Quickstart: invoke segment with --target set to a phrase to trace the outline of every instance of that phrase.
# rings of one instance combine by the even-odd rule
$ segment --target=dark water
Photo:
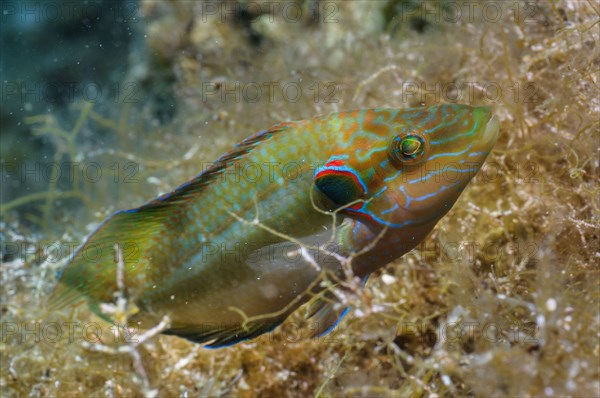
[[[2,19],[0,36],[2,89],[0,127],[2,138],[0,153],[2,164],[2,189],[0,202],[4,203],[26,194],[46,191],[51,181],[56,180],[60,190],[69,189],[73,182],[69,175],[68,159],[54,157],[58,146],[65,144],[47,134],[35,135],[33,123],[26,123],[27,117],[35,115],[49,115],[65,127],[72,126],[76,118],[75,105],[92,104],[96,110],[101,109],[110,115],[126,104],[147,101],[150,96],[163,98],[163,104],[170,101],[168,92],[154,90],[154,94],[148,94],[152,89],[145,72],[135,68],[147,57],[144,39],[145,22],[140,16],[140,4],[136,1],[95,1],[77,2],[63,0],[59,1],[2,1]],[[113,137],[98,130],[83,132],[98,146],[107,145]],[[162,121],[167,120],[172,116],[172,106],[164,106],[154,115]],[[19,212],[40,215],[34,201],[17,208]],[[52,174],[53,169],[59,170],[58,174]]]

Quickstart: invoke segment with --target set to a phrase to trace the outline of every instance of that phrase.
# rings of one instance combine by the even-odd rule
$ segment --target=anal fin
[[[210,343],[205,345],[206,348],[221,348],[230,346],[246,340],[249,340],[271,331],[281,324],[282,321],[264,322],[255,322],[244,327],[240,324],[232,325],[225,327],[210,326],[205,327],[201,326],[196,327],[172,328],[162,332],[168,335],[173,335],[184,338],[195,343]]]

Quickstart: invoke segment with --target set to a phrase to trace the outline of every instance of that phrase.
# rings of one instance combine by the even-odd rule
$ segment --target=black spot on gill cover
[[[315,184],[321,192],[337,205],[344,206],[361,198],[363,195],[362,189],[357,184],[353,176],[339,173],[330,173],[319,177],[315,180]]]

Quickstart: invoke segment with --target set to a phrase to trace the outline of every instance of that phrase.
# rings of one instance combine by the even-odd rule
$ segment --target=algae
[[[249,13],[251,2],[215,2],[216,14],[202,2],[141,1],[139,13],[146,22],[148,79],[171,72],[177,106],[173,119],[157,126],[143,122],[145,113],[79,104],[66,119],[47,116],[25,120],[36,134],[49,135],[58,161],[100,162],[104,170],[115,162],[131,161],[136,166],[135,183],[74,181],[67,187],[49,186],[47,192],[27,193],[2,205],[2,280],[0,295],[2,319],[0,387],[4,396],[468,396],[600,396],[598,285],[600,193],[600,100],[598,93],[600,10],[593,1],[482,2],[467,15],[468,2],[396,1],[306,2],[289,2],[304,11],[300,18],[277,10]],[[229,348],[209,350],[175,337],[150,334],[105,323],[83,308],[63,313],[48,313],[43,306],[65,256],[65,247],[72,247],[112,211],[137,205],[197,175],[203,162],[210,162],[240,139],[281,121],[352,108],[416,106],[438,102],[492,104],[501,122],[501,137],[487,163],[446,217],[419,247],[371,277],[365,289],[346,292],[355,309],[331,335],[310,340],[310,326],[300,310],[274,332]],[[92,133],[114,136],[114,145],[95,147]],[[20,205],[32,201],[42,207],[35,214],[19,213]],[[282,87],[301,87],[302,95],[294,97]],[[426,22],[424,30],[410,25],[414,17]],[[222,18],[219,9],[226,4],[234,12]],[[57,201],[68,196],[80,204],[74,206]],[[458,8],[465,13],[459,18],[447,13]]]

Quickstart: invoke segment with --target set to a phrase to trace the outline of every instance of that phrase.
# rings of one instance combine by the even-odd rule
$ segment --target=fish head
[[[499,124],[490,107],[472,107],[464,105],[441,105],[422,112],[414,112],[396,118],[396,124],[388,138],[388,148],[387,155],[390,163],[378,170],[379,181],[373,181],[374,185],[380,184],[383,193],[380,201],[375,200],[366,207],[386,225],[391,227],[435,222],[448,212],[468,184],[478,172],[496,142],[499,131]],[[386,212],[391,207],[396,210]],[[381,208],[390,205],[388,209]]]
[[[346,160],[337,162],[336,167],[323,168],[317,176],[317,185],[339,204],[345,204],[344,212],[350,217],[369,225],[397,229],[414,228],[425,225],[428,232],[442,216],[448,212],[464,189],[480,169],[497,140],[500,125],[489,106],[476,107],[454,104],[443,104],[424,108],[374,110],[365,116],[355,138],[351,140],[353,145]]]

